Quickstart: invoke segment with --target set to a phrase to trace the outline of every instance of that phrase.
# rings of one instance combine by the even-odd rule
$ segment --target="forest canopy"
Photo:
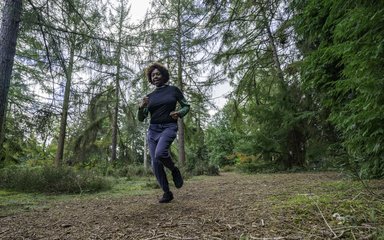
[[[384,178],[384,1],[320,0],[275,0],[271,1],[215,0],[152,0],[145,18],[138,22],[130,19],[130,0],[103,1],[95,0],[6,0],[1,2],[0,85],[0,168],[5,169],[16,166],[28,168],[52,166],[70,166],[80,169],[91,169],[105,175],[139,165],[149,167],[145,137],[148,122],[140,123],[136,115],[139,101],[154,88],[145,78],[144,69],[152,62],[160,62],[169,68],[171,77],[170,84],[179,86],[191,104],[191,112],[183,119],[184,137],[179,137],[170,154],[190,173],[201,174],[233,168],[250,173],[295,170],[326,170],[347,171],[362,178]],[[230,84],[224,108],[216,106],[212,93],[224,84]],[[176,145],[182,145],[184,150],[180,152]]]

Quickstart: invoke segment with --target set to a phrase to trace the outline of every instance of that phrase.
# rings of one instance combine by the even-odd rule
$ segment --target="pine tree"
[[[231,80],[235,90],[229,104],[232,108],[231,116],[235,131],[239,138],[237,150],[252,155],[262,155],[270,162],[275,162],[286,168],[305,166],[306,145],[307,141],[306,134],[307,123],[302,114],[305,108],[301,101],[303,94],[300,87],[300,79],[295,68],[296,56],[298,52],[294,44],[292,30],[290,24],[291,14],[287,8],[289,4],[284,0],[268,1],[239,1],[235,0],[213,4],[215,10],[211,16],[209,24],[211,31],[218,31],[222,34],[221,45],[217,52],[215,63],[221,64]]]
[[[4,126],[6,121],[7,101],[10,84],[15,53],[16,53],[16,45],[19,29],[19,25],[21,17],[22,11],[22,0],[6,0],[3,7],[2,12],[2,22],[0,32],[0,39],[1,37],[0,46],[0,153],[2,153],[2,149],[5,132]],[[2,154],[0,154],[0,161],[3,159]]]
[[[327,126],[326,121],[330,122],[335,131],[336,143],[340,141],[342,145],[341,150],[345,149],[347,155],[342,163],[355,173],[365,177],[384,177],[384,155],[383,106],[383,53],[384,19],[382,14],[384,7],[383,1],[350,1],[346,0],[330,1],[326,0],[318,1],[294,1],[291,5],[295,12],[295,28],[298,34],[297,41],[304,58],[302,65],[303,80],[308,90],[312,92],[312,96],[318,106],[316,114],[324,117],[321,127]],[[337,154],[343,153],[339,149]]]
[[[197,102],[196,107],[193,103],[200,98],[205,100],[210,86],[209,79],[201,79],[202,69],[207,60],[206,55],[207,51],[203,48],[208,44],[208,37],[207,32],[201,29],[205,19],[204,10],[204,6],[197,1],[187,0],[179,0],[175,1],[153,1],[151,10],[146,21],[151,27],[148,32],[151,36],[151,58],[165,63],[171,71],[171,75],[176,77],[175,83],[188,97],[192,104],[192,109],[200,107],[203,110],[207,103],[204,105]],[[179,132],[178,130],[179,162],[184,165],[186,164],[186,148],[184,140],[186,135],[184,119],[179,119],[178,124]],[[193,119],[194,112],[192,111],[186,119]]]

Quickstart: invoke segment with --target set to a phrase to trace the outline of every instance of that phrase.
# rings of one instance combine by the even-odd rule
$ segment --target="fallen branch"
[[[335,238],[339,237],[337,235],[332,229],[325,218],[316,201],[314,201],[315,204],[317,208],[321,215],[321,216],[329,229],[332,233],[334,235],[334,239]]]
[[[144,240],[151,240],[164,237],[164,234],[161,234],[159,235],[153,237],[147,238]]]
[[[170,234],[166,234],[166,236],[171,238],[185,240],[192,240],[199,239],[199,237],[180,237],[174,236]]]
[[[1,234],[3,234],[9,231],[11,229],[6,229],[1,232],[0,233]]]
[[[251,234],[250,237],[251,239],[260,240],[279,240],[286,239],[283,237],[275,237],[269,238],[261,237],[263,238],[253,237]]]
[[[366,226],[351,226],[339,227],[334,229],[335,231],[344,230],[359,229],[377,229],[377,227],[375,227],[368,225],[364,225]]]

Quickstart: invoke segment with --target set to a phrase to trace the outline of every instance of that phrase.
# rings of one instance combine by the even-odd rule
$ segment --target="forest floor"
[[[343,239],[384,239],[384,181],[372,181],[366,182],[346,180],[340,174],[328,172],[324,173],[261,174],[249,175],[230,172],[213,177],[200,177],[189,179],[181,189],[173,190],[175,198],[170,204],[158,204],[161,193],[159,189],[139,191],[134,194],[101,194],[82,196],[74,196],[62,199],[40,201],[33,206],[16,211],[0,214],[0,239],[169,239]]]

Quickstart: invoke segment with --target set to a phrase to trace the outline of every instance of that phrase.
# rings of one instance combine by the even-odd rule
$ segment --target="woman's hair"
[[[151,74],[154,69],[158,69],[161,74],[163,78],[165,83],[169,81],[169,72],[167,68],[163,65],[157,62],[154,62],[147,67],[146,72],[146,76],[149,82],[152,84]]]

